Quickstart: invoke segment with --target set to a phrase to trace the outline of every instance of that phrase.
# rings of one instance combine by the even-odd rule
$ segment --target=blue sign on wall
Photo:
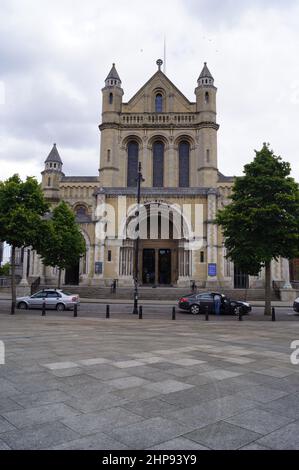
[[[102,262],[95,262],[95,274],[102,274],[102,270],[103,264]]]
[[[216,276],[217,274],[217,264],[215,263],[209,263],[208,266],[208,276]]]

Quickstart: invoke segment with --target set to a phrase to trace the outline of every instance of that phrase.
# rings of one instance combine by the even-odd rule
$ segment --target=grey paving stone
[[[177,408],[173,405],[168,403],[158,398],[152,398],[144,400],[127,402],[122,407],[132,412],[142,416],[148,418],[159,416],[163,416],[165,413],[173,411]]]
[[[276,400],[270,401],[271,402],[261,404],[260,406],[262,409],[272,411],[294,419],[299,418],[299,393],[294,393],[296,394],[286,396]]]
[[[117,396],[128,400],[129,401],[133,401],[152,398],[152,397],[161,396],[161,393],[158,391],[148,389],[141,387],[135,387],[133,388],[128,388],[120,390],[115,390],[114,389],[113,394]]]
[[[145,385],[145,389],[146,388],[157,391],[163,394],[167,394],[168,393],[186,389],[191,388],[194,386],[180,381],[169,379],[171,380],[166,380]]]
[[[184,408],[168,414],[168,417],[183,423],[191,424],[199,428],[203,427],[229,417],[243,410],[254,408],[257,404],[254,402],[231,395],[227,397],[214,399],[195,406]]]
[[[44,391],[49,390],[58,390],[61,384],[58,379],[54,378],[48,373],[42,373],[40,374],[28,374],[18,375],[14,380],[14,386],[18,389],[13,393],[21,393],[19,392],[28,393],[35,393]]]
[[[70,395],[74,397],[85,399],[93,398],[102,394],[107,394],[114,389],[106,383],[101,383],[99,380],[95,383],[91,383],[83,384],[76,386],[70,386],[68,385],[59,387],[64,391],[66,391]]]
[[[26,408],[47,404],[53,403],[62,402],[66,401],[69,397],[66,393],[59,390],[51,390],[40,393],[28,394],[22,394],[14,395],[13,399],[20,405]]]
[[[7,397],[2,397],[4,398],[0,398],[0,415],[2,412],[13,411],[23,408],[15,401]]]
[[[299,420],[294,423],[289,424],[267,435],[256,441],[256,444],[267,447],[271,449],[280,450],[299,450]]]
[[[207,362],[205,361],[192,358],[178,358],[176,359],[170,359],[169,362],[175,364],[182,366],[192,366],[205,363]]]
[[[52,450],[124,450],[129,448],[123,444],[109,436],[103,433],[97,433],[86,437],[74,440],[70,442],[57,446],[53,447]]]
[[[278,367],[271,367],[273,368],[264,369],[257,371],[258,374],[269,375],[267,376],[282,378],[292,374],[293,372],[292,370],[288,368]]]
[[[116,427],[124,425],[128,425],[132,423],[136,423],[143,420],[145,418],[120,407],[117,407],[95,413],[90,413],[65,419],[62,422],[71,429],[77,432],[81,435],[86,435],[98,432],[105,432]]]
[[[221,380],[229,378],[237,377],[237,376],[241,375],[240,373],[236,372],[232,372],[228,370],[222,370],[218,369],[220,370],[216,370],[204,372],[200,375],[210,378],[214,380]]]
[[[3,433],[4,433],[8,431],[13,430],[16,428],[12,424],[2,417],[0,415],[0,434]]]
[[[239,450],[248,450],[259,451],[270,450],[270,449],[264,446],[262,446],[256,443],[252,443],[252,444],[245,445],[245,446],[240,448]]]
[[[142,378],[133,376],[129,377],[120,378],[107,381],[106,383],[110,385],[113,389],[119,389],[119,390],[142,386],[150,383],[149,381]]]
[[[100,384],[101,382],[100,380],[83,373],[83,374],[67,377],[61,378],[60,383],[64,385],[64,388],[66,391],[68,386],[70,390],[78,386],[84,386],[96,384]]]
[[[255,386],[249,387],[246,389],[242,389],[242,391],[237,393],[238,396],[250,399],[258,402],[265,403],[283,397],[287,395],[287,393],[280,390],[274,389],[269,387],[261,386],[263,385],[259,385]]]
[[[99,411],[104,409],[108,409],[113,407],[121,405],[128,402],[128,398],[119,397],[113,393],[109,393],[86,399],[78,398],[71,397],[64,403],[84,413],[95,411]]]
[[[206,447],[201,445],[200,444],[185,438],[186,437],[179,437],[173,439],[154,446],[153,446],[147,450],[210,450]]]
[[[220,396],[216,387],[210,386],[206,387],[202,386],[200,387],[194,387],[194,388],[166,394],[161,395],[161,399],[179,407],[189,407],[197,405],[203,403],[201,402],[212,400]]]
[[[101,368],[97,368],[93,367],[93,368],[86,371],[86,374],[92,377],[99,379],[103,381],[120,378],[130,376],[131,374],[130,370],[126,369],[118,369],[113,367],[105,368],[106,369]]]
[[[294,419],[259,409],[252,409],[245,412],[231,417],[224,420],[227,422],[253,431],[264,435],[270,433],[275,430],[292,422]]]
[[[188,384],[197,386],[198,385],[204,385],[210,383],[215,382],[212,378],[206,377],[200,374],[196,375],[190,375],[191,370],[187,370],[188,374],[179,374],[181,373],[176,374],[176,369],[169,371],[169,376],[172,375],[179,377],[184,377],[186,381]]]
[[[3,415],[7,420],[18,428],[22,428],[36,424],[40,424],[57,420],[57,419],[61,419],[75,416],[79,414],[79,412],[64,404],[52,404],[48,405],[43,405],[38,407],[34,407],[5,413]]]
[[[1,439],[12,449],[22,450],[39,449],[43,449],[68,441],[76,439],[79,435],[77,433],[71,430],[59,422],[47,423],[49,424],[38,425],[31,427],[27,427],[25,432],[25,429],[8,432],[1,436]]]
[[[113,438],[120,441],[132,449],[147,449],[155,445],[180,436],[190,431],[190,427],[182,424],[176,423],[167,419],[157,417],[155,418],[151,418],[135,424],[116,428],[113,430],[108,432]]]
[[[0,378],[0,395],[1,397],[5,397],[13,395],[19,392],[19,390],[9,381],[3,378]]]
[[[77,367],[76,368],[64,369],[51,370],[51,374],[54,376],[59,377],[71,377],[77,375],[83,374],[84,372],[83,368]]]
[[[70,361],[66,361],[64,362],[51,363],[45,364],[40,364],[43,366],[51,370],[66,369],[70,369],[78,366],[78,364]]]
[[[85,366],[91,366],[99,364],[109,363],[110,361],[110,360],[103,358],[102,358],[98,357],[100,358],[95,358],[85,359],[77,361],[78,363],[79,364]]]
[[[209,425],[201,429],[195,430],[183,436],[189,439],[193,440],[211,449],[220,450],[229,450],[238,449],[251,442],[257,440],[260,436],[260,434],[235,426],[221,421],[221,422]]]
[[[0,451],[5,450],[11,450],[9,446],[6,444],[0,439]]]
[[[113,364],[114,366],[122,369],[134,367],[143,365],[143,362],[135,360],[130,360],[128,361],[122,361],[112,362],[112,366]]]

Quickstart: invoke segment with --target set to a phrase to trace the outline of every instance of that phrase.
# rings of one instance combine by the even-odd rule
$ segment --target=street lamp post
[[[138,167],[138,172],[136,180],[137,180],[137,209],[136,214],[137,218],[137,222],[136,229],[138,224],[138,230],[137,237],[135,243],[135,253],[134,274],[134,304],[133,311],[132,313],[137,315],[138,313],[138,282],[139,260],[139,234],[140,228],[139,224],[140,204],[140,194],[141,182],[144,181],[141,171],[141,162],[139,162]]]

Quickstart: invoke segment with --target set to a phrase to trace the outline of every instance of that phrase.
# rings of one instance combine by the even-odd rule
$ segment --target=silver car
[[[73,309],[75,304],[79,307],[80,303],[79,295],[67,293],[60,289],[44,289],[30,296],[20,297],[16,298],[16,304],[17,308],[22,309],[42,309],[44,301],[45,303],[46,309],[55,309],[58,311],[62,311],[66,309]]]

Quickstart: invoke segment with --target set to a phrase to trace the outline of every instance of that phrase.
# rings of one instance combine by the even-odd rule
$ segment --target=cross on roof
[[[158,69],[160,72],[161,68],[161,65],[162,67],[163,61],[160,59],[159,58],[156,62],[156,64],[158,65]]]

